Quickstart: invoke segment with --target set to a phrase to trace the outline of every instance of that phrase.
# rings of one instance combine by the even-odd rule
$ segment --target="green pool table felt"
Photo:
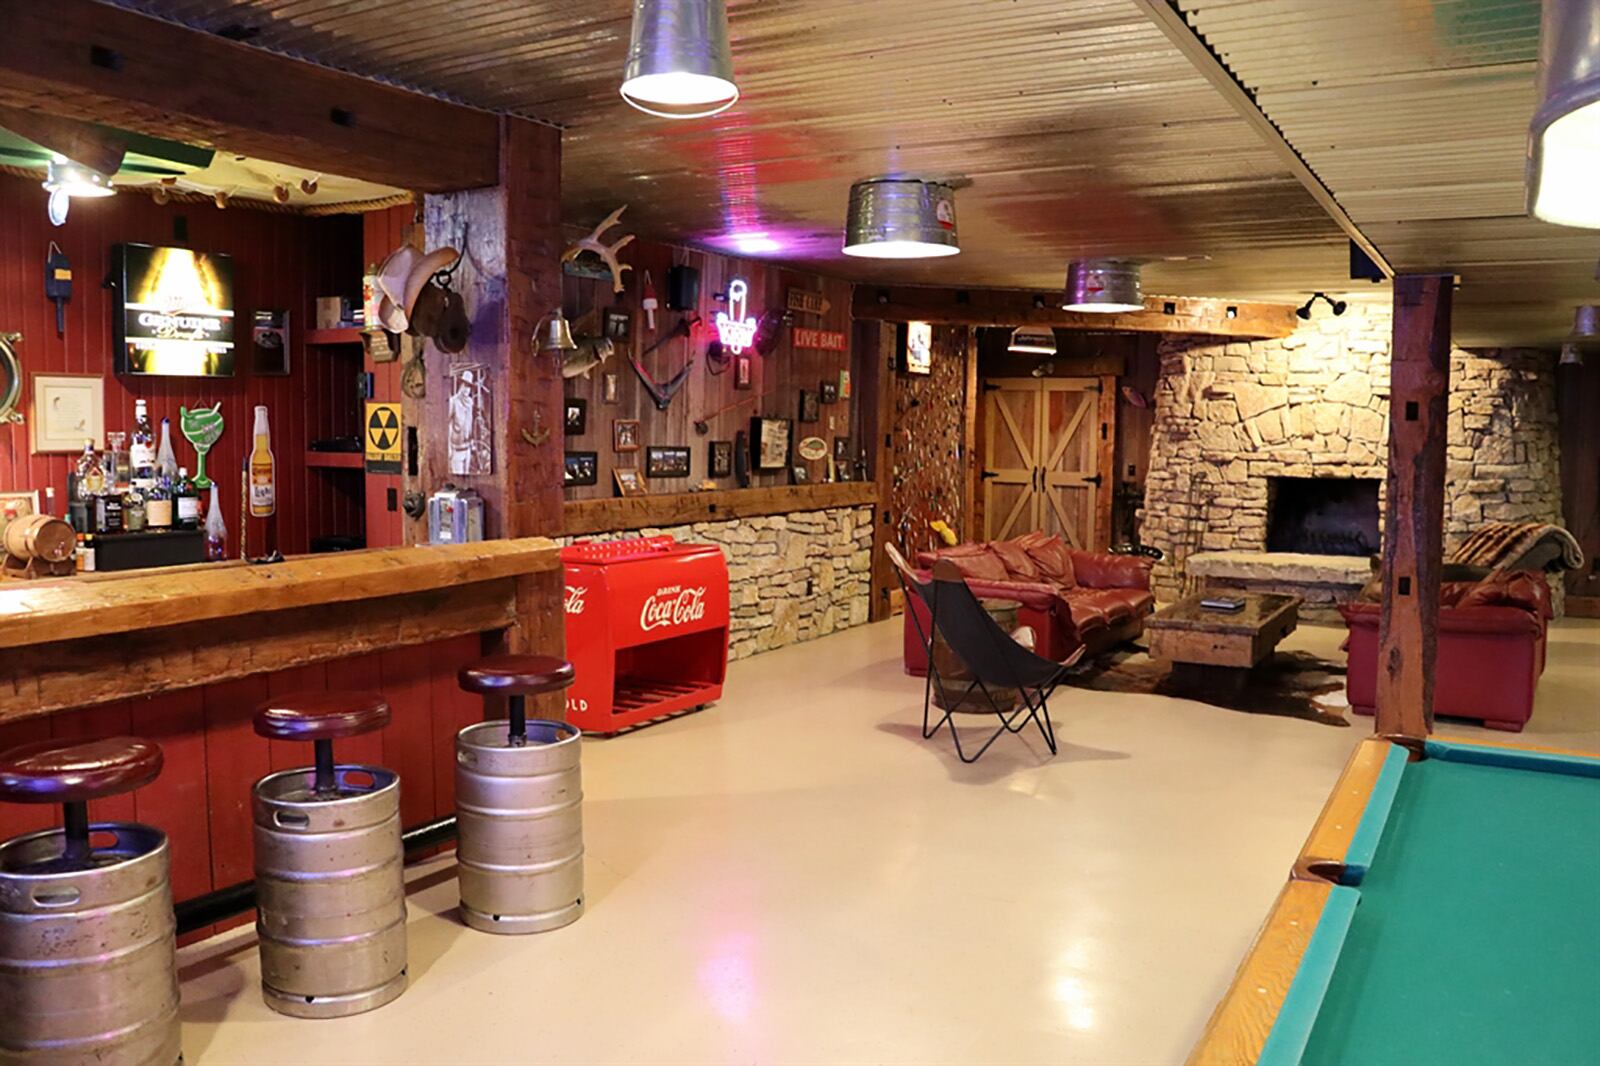
[[[1370,867],[1359,884],[1360,900],[1301,1062],[1308,1064],[1530,1064],[1600,1063],[1600,777],[1533,771],[1433,758],[1407,765]]]

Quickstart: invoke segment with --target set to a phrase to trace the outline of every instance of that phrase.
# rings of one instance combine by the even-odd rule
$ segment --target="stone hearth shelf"
[[[1300,619],[1315,623],[1340,623],[1337,604],[1354,601],[1373,575],[1370,559],[1356,556],[1245,551],[1201,551],[1189,556],[1185,563],[1186,575],[1194,591],[1206,593],[1234,590],[1261,593],[1286,593],[1301,597]]]

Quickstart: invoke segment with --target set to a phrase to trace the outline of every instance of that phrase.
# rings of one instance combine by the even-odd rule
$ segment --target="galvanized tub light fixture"
[[[1013,330],[1008,346],[1008,351],[1015,354],[1026,354],[1052,356],[1058,353],[1054,331],[1048,327],[1019,326]]]
[[[1538,80],[1540,105],[1533,118],[1529,134],[1527,176],[1528,211],[1535,217],[1556,224],[1600,229],[1600,197],[1595,194],[1596,175],[1600,173],[1600,5],[1593,0],[1544,0]]]
[[[955,255],[960,252],[952,185],[912,178],[879,177],[860,181],[851,186],[843,252],[854,257],[889,259],[931,258]]]
[[[1081,259],[1070,262],[1067,273],[1063,309],[1076,312],[1107,313],[1141,311],[1144,307],[1141,289],[1140,265],[1137,261],[1114,259]]]
[[[635,0],[630,45],[620,94],[632,106],[653,116],[674,119],[709,117],[730,108],[739,98],[739,88],[734,84],[725,0]]]

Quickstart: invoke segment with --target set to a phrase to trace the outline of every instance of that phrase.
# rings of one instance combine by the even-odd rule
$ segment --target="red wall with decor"
[[[169,417],[179,464],[195,470],[195,453],[178,429],[178,407],[223,403],[226,430],[208,457],[208,471],[219,484],[233,552],[239,545],[239,470],[248,443],[255,404],[269,406],[279,481],[276,541],[285,553],[306,552],[314,536],[363,532],[363,487],[359,473],[308,468],[302,458],[310,439],[358,433],[353,359],[303,346],[316,296],[337,293],[360,296],[362,219],[352,216],[316,218],[190,203],[158,205],[143,193],[127,192],[107,199],[74,201],[66,225],[51,227],[45,212],[45,194],[36,181],[0,175],[0,330],[24,335],[17,347],[26,379],[23,406],[31,420],[31,375],[38,373],[96,374],[105,378],[106,430],[127,430],[132,424],[136,397],[147,398],[153,423]],[[233,256],[238,370],[232,378],[136,378],[113,375],[112,291],[103,287],[114,243],[178,244]],[[31,455],[28,425],[0,426],[0,491],[38,489],[55,486],[58,511],[64,510],[67,475],[74,455]],[[291,311],[291,374],[259,377],[251,372],[250,322],[256,308]],[[44,262],[52,239],[70,259],[75,277],[63,335],[55,331],[55,305],[44,296]],[[174,227],[180,217],[187,221],[187,241],[175,240]],[[251,553],[262,547],[264,529],[251,530]]]

